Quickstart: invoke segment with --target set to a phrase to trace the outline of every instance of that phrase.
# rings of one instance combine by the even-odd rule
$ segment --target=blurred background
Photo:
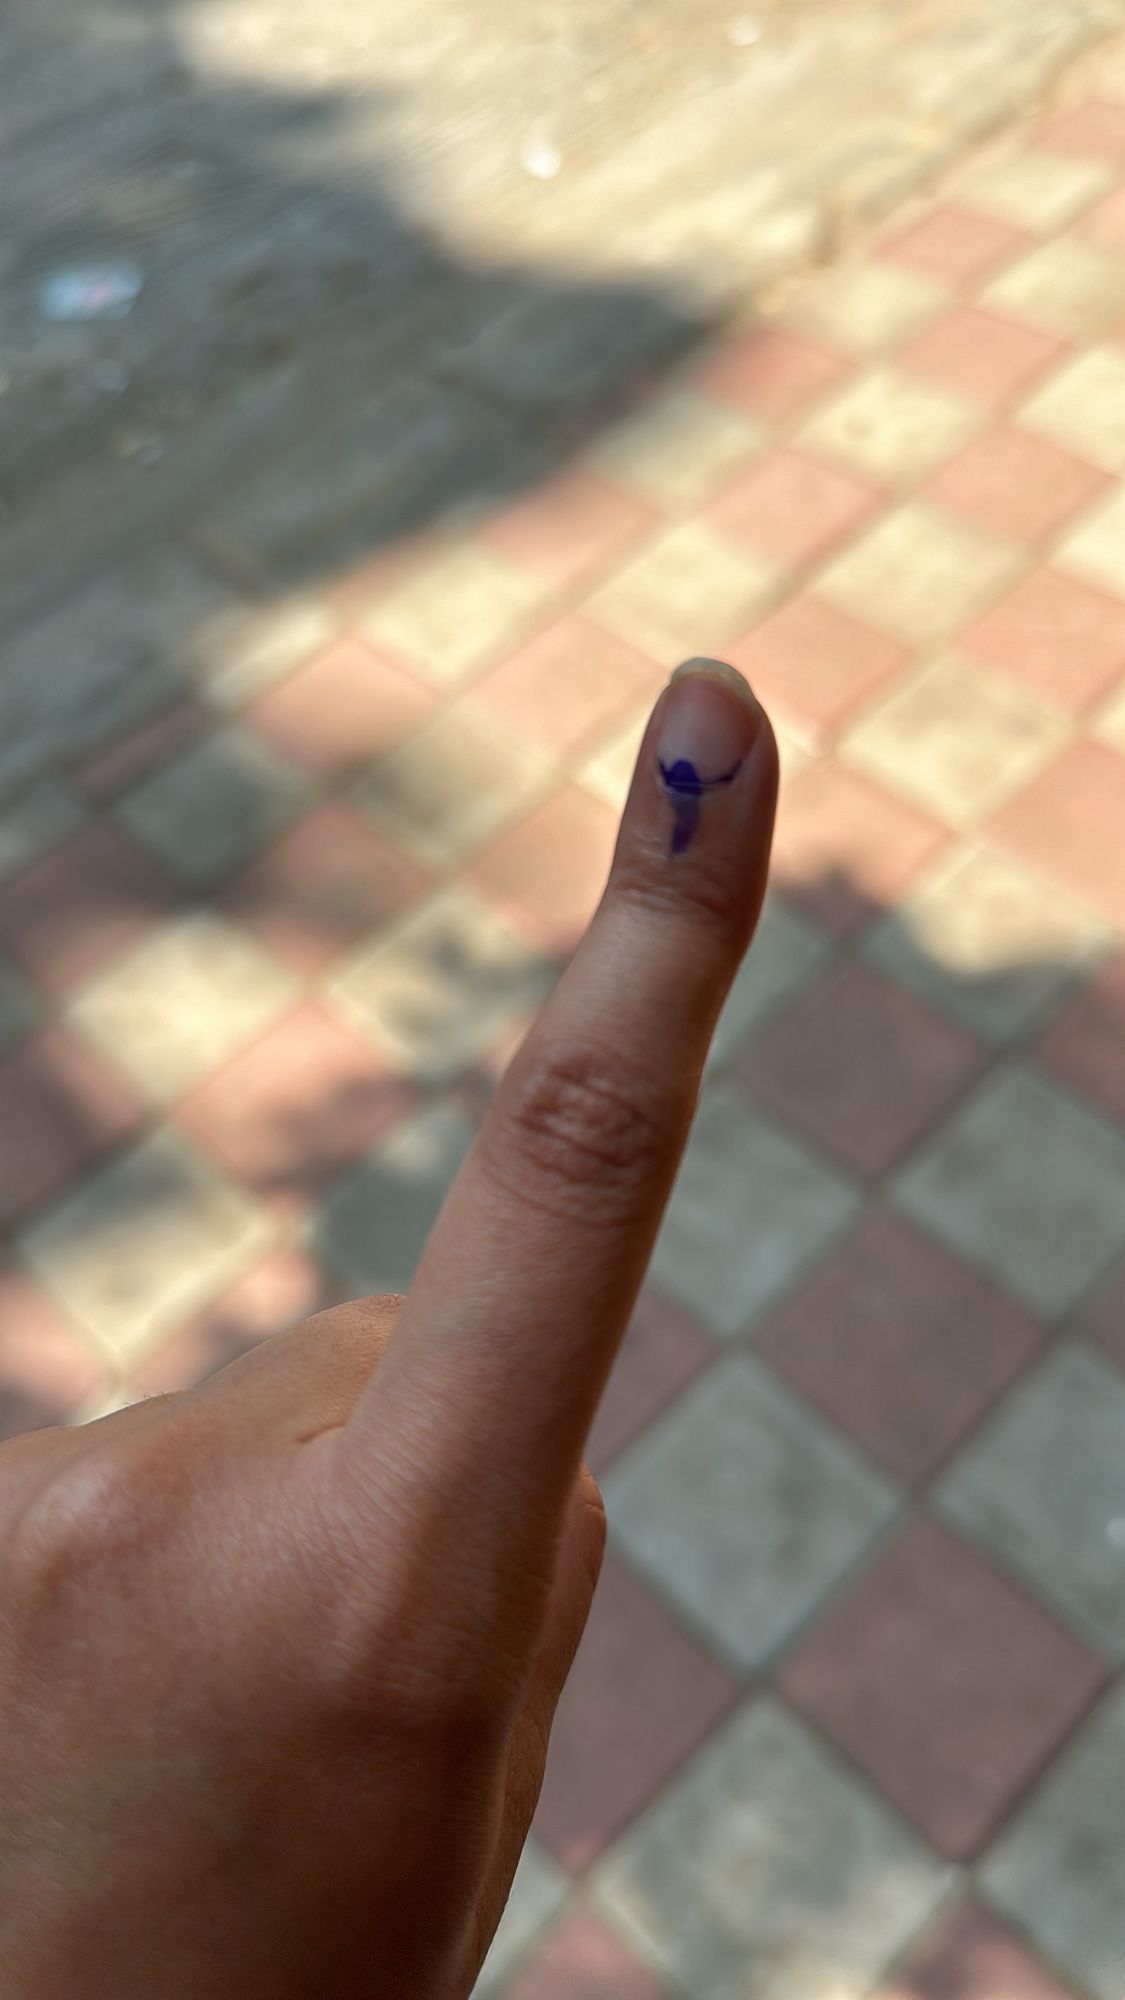
[[[481,2000],[1114,2000],[1125,1993],[1125,123],[1125,0],[534,0],[515,11],[485,0],[40,0],[0,24],[0,1412],[7,1435],[189,1384],[323,1303],[407,1284],[426,1230],[506,1059],[596,900],[643,715],[681,656],[719,651],[745,669],[777,718],[785,762],[774,893],[719,1035],[690,1152],[644,1296],[590,1447],[612,1519],[607,1573],[561,1715],[536,1831],[480,1988]]]

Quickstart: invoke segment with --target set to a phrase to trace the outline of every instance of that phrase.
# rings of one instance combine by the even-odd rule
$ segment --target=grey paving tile
[[[180,881],[195,888],[213,887],[253,857],[314,799],[314,790],[306,775],[250,731],[233,724],[210,736],[129,793],[114,810],[118,821]]]
[[[313,1228],[315,1250],[334,1274],[357,1294],[406,1291],[449,1185],[472,1139],[470,1122],[451,1106],[438,1104],[398,1128],[357,1171],[340,1181]]]

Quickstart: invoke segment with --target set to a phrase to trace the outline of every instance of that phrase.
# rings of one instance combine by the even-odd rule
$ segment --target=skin
[[[585,940],[510,1069],[435,1227],[409,1298],[371,1300],[322,1314],[186,1394],[157,1398],[79,1430],[35,1433],[0,1449],[0,1958],[7,2000],[466,2000],[506,1900],[539,1791],[553,1714],[588,1613],[605,1543],[602,1503],[580,1454],[640,1284],[688,1131],[713,1024],[756,923],[764,891],[777,785],[776,745],[762,712],[730,711],[732,732],[754,737],[737,780],[706,800],[690,851],[673,859],[657,760],[685,686],[677,681],[656,706],[626,810],[608,889]],[[738,696],[705,668],[711,727]]]

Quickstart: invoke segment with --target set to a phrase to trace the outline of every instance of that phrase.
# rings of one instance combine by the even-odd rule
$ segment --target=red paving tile
[[[115,742],[81,765],[76,775],[79,786],[93,802],[102,803],[149,776],[198,739],[217,719],[201,704],[188,699],[161,716]]]
[[[779,724],[803,746],[818,751],[827,747],[838,730],[864,701],[886,686],[910,659],[906,648],[815,597],[806,595],[794,598],[726,652],[728,658],[745,672]]]
[[[1039,145],[1052,150],[1110,159],[1125,165],[1125,104],[1095,99],[1068,109],[1039,129],[1037,140]]]
[[[501,837],[475,865],[469,877],[502,902],[535,942],[549,949],[566,949],[574,944],[590,919],[605,884],[617,829],[617,817],[609,808],[576,787],[565,787],[533,814]]]
[[[850,771],[827,762],[799,773],[787,790],[781,804],[774,849],[774,872],[779,885],[830,929],[840,934],[852,931],[900,894],[949,838],[943,827]]]
[[[768,422],[782,422],[840,379],[850,365],[832,349],[811,339],[780,329],[763,329],[731,338],[697,371],[698,386]]]
[[[556,586],[571,583],[603,563],[659,518],[652,509],[591,473],[577,467],[560,473],[494,517],[481,531],[481,541],[506,558],[529,569],[535,576]]]
[[[887,1987],[881,1988],[875,2000],[1073,2000],[1072,1990],[1061,1985],[1035,1960],[1018,1938],[994,1917],[967,1903],[960,1903],[937,1922]]]
[[[849,1433],[893,1479],[909,1485],[930,1479],[1022,1372],[1046,1339],[1045,1329],[1026,1310],[898,1216],[876,1211],[758,1331],[753,1344],[762,1357],[830,1420]]]
[[[1086,709],[1125,672],[1125,604],[1049,568],[1034,573],[971,629],[961,643],[961,650],[1004,674],[1050,704],[1076,714]]]
[[[853,1759],[944,1856],[961,1861],[976,1853],[1090,1704],[1106,1678],[1103,1665],[977,1555],[931,1520],[915,1519],[900,1532],[788,1663],[779,1678],[788,1697]]]
[[[879,255],[959,286],[984,279],[1004,262],[1032,244],[1032,239],[1021,231],[971,209],[944,203],[904,229],[894,230],[879,242]]]
[[[114,827],[101,823],[88,827],[0,889],[0,945],[21,969],[49,993],[60,994],[139,936],[154,919],[167,913],[175,901],[175,891],[155,864]]]
[[[980,308],[963,306],[920,334],[901,356],[902,365],[972,400],[997,408],[1029,390],[1035,381],[1068,351],[1065,343],[1045,333]]]
[[[600,1923],[591,1912],[576,1908],[554,1929],[517,1976],[504,1987],[503,2000],[664,2000],[666,1989]]]
[[[705,517],[718,529],[768,555],[793,565],[819,561],[846,535],[856,531],[873,512],[881,497],[878,489],[864,481],[823,464],[803,452],[781,448],[740,475],[706,511]]]
[[[17,1046],[0,1064],[0,1221],[11,1222],[62,1190],[78,1172],[136,1129],[144,1114],[130,1089],[75,1038],[54,1026]]]
[[[835,971],[756,1042],[739,1072],[756,1099],[775,1111],[851,1169],[870,1178],[887,1172],[919,1139],[979,1073],[986,1055],[979,1043],[879,973],[859,964]]]
[[[361,770],[375,757],[393,747],[436,712],[438,697],[363,641],[345,637],[299,669],[246,711],[248,721],[286,754],[321,776],[339,778]]]
[[[224,904],[234,916],[254,930],[272,950],[302,973],[313,974],[361,937],[400,912],[428,886],[427,873],[381,838],[359,814],[336,803],[319,807],[233,881],[224,895]]]
[[[929,496],[987,529],[1032,543],[1058,529],[1107,483],[1103,474],[1056,446],[1017,429],[1000,428],[974,440],[929,483]]]
[[[1125,926],[1125,774],[1125,757],[1100,744],[1079,742],[1066,749],[1056,762],[995,816],[987,830],[994,840],[1081,898],[1120,928]]]
[[[188,1390],[282,1330],[336,1302],[326,1280],[313,1261],[298,1249],[278,1251],[210,1306],[206,1313],[171,1337],[144,1360],[129,1379],[128,1394],[134,1397]]]
[[[581,617],[563,617],[474,685],[473,697],[510,731],[558,755],[568,755],[593,741],[658,693],[667,678],[666,670],[637,650]]]
[[[105,1392],[106,1384],[100,1363],[43,1290],[15,1266],[0,1264],[0,1438],[10,1438],[31,1430],[66,1423]]]
[[[1040,1061],[1110,1116],[1125,1122],[1125,952],[1119,952],[1087,981],[1052,1020],[1039,1039],[1034,1052]]]
[[[329,1013],[311,1003],[286,1019],[246,1052],[208,1078],[180,1107],[179,1121],[257,1190],[284,1199],[315,1188],[364,1154],[409,1108],[412,1098],[367,1040]]]
[[[694,1376],[716,1355],[713,1343],[683,1311],[648,1290],[639,1302],[606,1389],[585,1453],[592,1470],[598,1475],[667,1407]]]
[[[606,1562],[588,1626],[556,1715],[544,1788],[535,1822],[535,1832],[562,1865],[573,1872],[585,1869],[626,1826],[732,1708],[741,1690],[738,1682],[687,1636],[646,1587],[611,1556]]]
[[[1125,186],[1111,195],[1094,209],[1083,223],[1083,233],[1098,241],[1113,247],[1125,248]]]

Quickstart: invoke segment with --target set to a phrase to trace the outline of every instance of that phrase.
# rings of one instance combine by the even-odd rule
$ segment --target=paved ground
[[[608,1572],[564,1708],[537,1831],[483,1991],[533,2000],[1122,2000],[1125,1966],[1125,492],[1125,54],[1110,46],[1053,112],[974,161],[777,310],[708,337],[684,305],[620,283],[555,353],[551,425],[514,420],[509,396],[525,356],[531,393],[551,352],[496,320],[473,369],[318,421],[278,472],[233,427],[227,476],[136,538],[135,555],[26,623],[5,656],[0,780],[14,801],[0,832],[0,1204],[7,1234],[0,1364],[7,1431],[187,1382],[325,1299],[402,1285],[497,1070],[597,895],[641,713],[677,657],[716,648],[745,666],[782,724],[787,759],[775,890],[755,956],[724,1023],[687,1168],[592,1449],[613,1519]],[[43,434],[40,531],[68,498]],[[435,510],[434,487],[452,476],[461,511]]]

